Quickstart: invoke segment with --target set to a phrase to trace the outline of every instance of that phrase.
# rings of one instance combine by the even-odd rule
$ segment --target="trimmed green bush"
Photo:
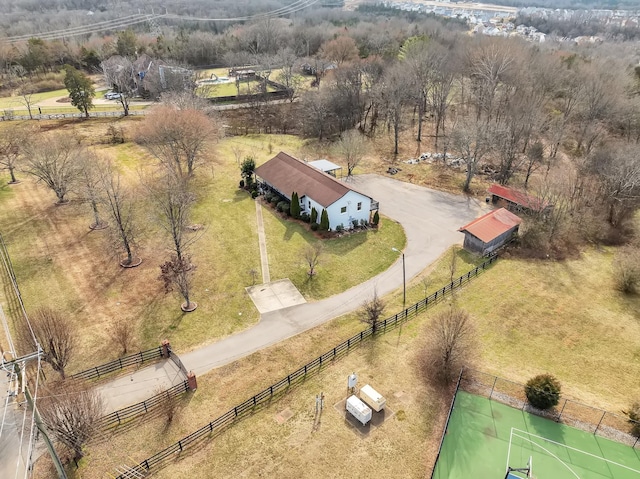
[[[373,219],[373,224],[374,226],[378,226],[379,222],[379,214],[377,210],[374,214]]]
[[[317,231],[319,228],[319,224],[317,223],[311,223],[310,227],[312,231]]]
[[[320,226],[320,230],[323,231],[329,231],[330,227],[328,216],[326,209],[323,209],[321,215]]]
[[[310,220],[312,224],[317,224],[318,213],[316,209],[312,207]]]
[[[257,190],[253,190],[251,193],[251,197],[254,199],[257,198],[258,194],[258,191]]]
[[[270,201],[273,205],[277,205],[279,203],[280,199],[277,195],[273,195],[270,200]]]
[[[543,410],[549,409],[557,405],[559,401],[561,393],[561,386],[559,382],[554,376],[547,374],[541,374],[530,379],[525,386],[525,392],[528,402],[534,407]]]
[[[340,224],[336,226],[335,231],[339,233],[343,231],[344,229],[344,228],[343,224]]]
[[[295,192],[293,192],[291,198],[290,211],[290,215],[295,218],[298,218],[300,215],[300,206],[298,194]]]
[[[244,180],[240,180],[239,185],[240,188],[244,188],[245,184],[245,181]]]
[[[280,201],[277,205],[276,207],[278,211],[283,212],[288,212],[290,207],[289,203],[286,201]]]
[[[310,221],[310,217],[309,214],[305,213],[301,213],[300,218],[303,221],[307,223],[311,222]]]

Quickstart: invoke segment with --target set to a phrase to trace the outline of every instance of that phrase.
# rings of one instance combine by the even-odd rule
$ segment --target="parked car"
[[[110,100],[114,100],[122,98],[120,93],[113,92],[109,92],[104,95],[105,99]]]

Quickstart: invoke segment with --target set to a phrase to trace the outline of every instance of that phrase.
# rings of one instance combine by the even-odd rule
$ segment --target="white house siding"
[[[316,222],[320,224],[321,214],[324,206],[322,206],[308,196],[304,196],[301,200],[301,213],[304,212],[310,215],[313,207],[318,213]]]
[[[369,221],[371,198],[368,197],[354,191],[350,191],[327,208],[328,218],[329,216],[330,229],[335,230],[336,227],[341,224],[347,229],[351,228],[353,220],[361,220]],[[357,210],[357,205],[360,201],[362,204],[360,210]],[[342,206],[347,208],[345,213],[341,213]],[[318,220],[319,222],[322,207],[320,206]]]

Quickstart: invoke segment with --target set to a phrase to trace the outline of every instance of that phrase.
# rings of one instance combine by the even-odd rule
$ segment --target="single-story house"
[[[354,220],[359,223],[363,220],[371,223],[372,216],[378,208],[378,203],[370,197],[355,190],[343,182],[304,161],[299,160],[281,151],[273,158],[257,168],[255,172],[260,188],[264,191],[274,191],[290,201],[293,191],[298,194],[301,213],[311,214],[312,209],[317,210],[317,222],[320,222],[322,210],[326,208],[329,220],[329,226],[332,230],[341,225],[347,229],[353,226]]]
[[[492,203],[498,206],[506,208],[513,212],[521,212],[526,214],[531,213],[539,214],[548,212],[552,207],[548,202],[518,190],[497,184],[492,184],[488,191],[490,193]]]
[[[469,251],[485,255],[490,253],[507,243],[518,229],[522,219],[504,208],[500,208],[487,213],[457,230],[465,234],[464,244],[463,247]]]

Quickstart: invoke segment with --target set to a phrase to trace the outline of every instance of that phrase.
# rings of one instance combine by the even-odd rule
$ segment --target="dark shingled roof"
[[[488,243],[522,222],[522,219],[504,208],[500,208],[492,211],[476,219],[465,226],[461,227],[458,231],[462,232],[466,231],[478,238],[485,243]]]
[[[307,196],[326,208],[342,197],[350,191],[355,191],[344,183],[314,167],[283,152],[279,152],[276,156],[262,165],[256,168],[255,174],[267,183],[289,197],[294,191],[298,193],[299,197]]]

